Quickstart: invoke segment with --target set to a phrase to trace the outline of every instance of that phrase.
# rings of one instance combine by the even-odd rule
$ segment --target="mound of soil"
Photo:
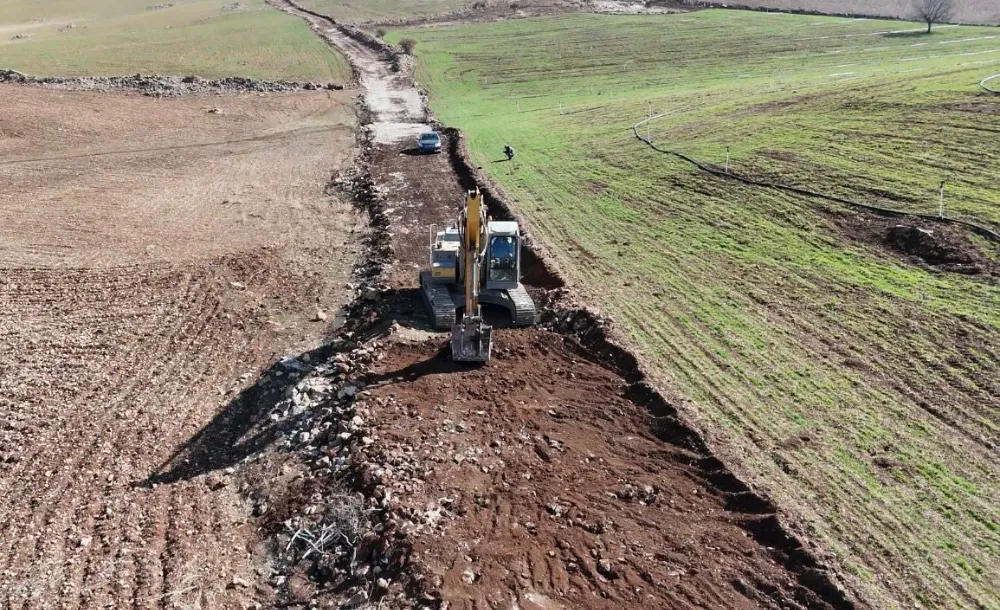
[[[64,90],[108,91],[129,90],[156,97],[208,92],[228,93],[259,92],[267,93],[325,89],[330,90],[340,90],[344,88],[343,84],[288,81],[271,81],[242,77],[227,77],[219,79],[205,79],[195,76],[178,77],[174,76],[140,75],[113,77],[34,77],[14,70],[0,69],[0,83],[8,83],[41,86]]]
[[[887,230],[883,243],[905,254],[919,257],[925,262],[932,265],[971,265],[975,262],[971,254],[935,235],[934,231],[914,226],[904,225],[897,225]]]
[[[942,227],[927,228],[908,224],[898,224],[885,230],[882,242],[892,250],[916,259],[939,270],[971,275],[997,275],[998,265],[986,257],[979,247],[971,242],[967,236],[954,229],[949,230]]]
[[[995,255],[991,255],[983,249],[990,247],[975,243],[965,229],[927,221],[901,220],[882,217],[855,211],[830,211],[829,216],[843,231],[846,238],[865,243],[892,254],[911,264],[917,264],[939,271],[980,277],[989,281],[1000,279],[1000,263]]]

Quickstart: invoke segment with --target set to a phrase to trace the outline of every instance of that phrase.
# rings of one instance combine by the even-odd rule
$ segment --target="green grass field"
[[[35,75],[119,75],[139,72],[178,75],[194,74],[205,77],[244,76],[273,79],[313,79],[347,81],[351,75],[349,64],[312,33],[304,21],[266,6],[263,0],[241,0],[237,11],[229,0],[174,0],[163,2],[164,8],[154,8],[161,0],[6,0],[0,4],[0,66]]]
[[[351,0],[346,2],[339,0],[300,0],[303,6],[330,16],[339,21],[353,23],[373,21],[386,21],[433,16],[453,11],[472,4],[472,0]]]
[[[948,180],[947,212],[1000,224],[998,185],[1000,101],[977,92],[978,79],[1000,71],[1000,29],[947,26],[928,36],[886,30],[919,29],[919,24],[720,11],[658,17],[580,16],[393,32],[389,39],[417,38],[418,77],[441,121],[465,130],[476,158],[506,189],[575,287],[620,323],[666,384],[691,398],[684,407],[736,469],[765,489],[818,546],[817,554],[840,568],[849,587],[876,608],[1000,608],[1000,466],[1000,287],[987,281],[925,270],[853,239],[834,224],[828,204],[705,176],[675,158],[653,152],[635,140],[630,127],[650,112],[669,114],[650,125],[657,143],[721,165],[730,146],[734,170],[891,207],[935,211],[938,181]],[[518,150],[515,164],[497,162],[508,141]]]

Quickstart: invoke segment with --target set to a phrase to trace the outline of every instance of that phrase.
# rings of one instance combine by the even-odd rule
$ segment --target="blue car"
[[[442,144],[439,134],[435,132],[426,132],[421,134],[418,140],[417,147],[421,152],[430,153],[440,152]]]

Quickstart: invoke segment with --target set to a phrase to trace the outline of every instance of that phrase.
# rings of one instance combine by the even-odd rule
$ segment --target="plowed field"
[[[334,322],[356,250],[352,235],[358,223],[348,205],[323,195],[330,173],[349,158],[353,120],[346,94],[315,93],[271,96],[195,97],[159,101],[137,96],[59,92],[7,87],[0,91],[0,243],[0,608],[196,607],[228,608],[268,599],[268,590],[258,588],[268,573],[249,556],[259,542],[240,493],[224,471],[156,485],[147,481],[278,355],[315,345]],[[319,308],[329,311],[329,322],[312,322]]]

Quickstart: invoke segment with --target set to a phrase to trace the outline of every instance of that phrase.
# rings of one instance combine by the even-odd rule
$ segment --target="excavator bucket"
[[[470,316],[463,319],[452,326],[452,336],[451,341],[452,359],[456,361],[469,362],[486,362],[490,360],[492,344],[492,327],[484,323],[481,317],[475,316]]]

